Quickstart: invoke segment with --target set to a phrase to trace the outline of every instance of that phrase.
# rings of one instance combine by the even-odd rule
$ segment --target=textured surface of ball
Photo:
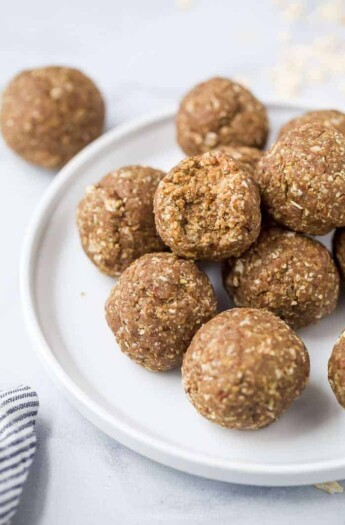
[[[194,259],[220,260],[235,255],[240,255],[253,243],[259,234],[261,219],[259,192],[257,186],[247,171],[241,165],[226,154],[215,150],[196,157],[185,159],[169,172],[159,185],[155,195],[154,205],[157,230],[166,245],[177,254],[183,257]]]
[[[197,85],[182,99],[176,118],[177,141],[186,154],[192,156],[208,151],[221,145],[246,146],[261,148],[265,145],[268,133],[268,122],[266,109],[251,92],[239,84],[228,79],[216,77]]]
[[[105,107],[102,95],[92,80],[76,69],[51,66],[25,71],[19,74],[8,84],[3,94],[1,112],[1,128],[5,141],[14,151],[26,160],[44,167],[53,168],[62,166],[78,152],[101,134],[104,126]]]
[[[84,197],[79,204],[77,210],[77,224],[83,249],[92,262],[103,272],[111,276],[118,276],[136,259],[146,253],[164,250],[164,245],[157,233],[154,220],[153,205],[153,197],[159,182],[166,173],[149,167],[137,166],[128,166],[119,169],[105,176],[99,183],[89,186]]]
[[[194,262],[178,258],[172,254],[166,253],[146,254],[133,263],[122,275],[111,293],[106,305],[106,319],[123,352],[137,363],[152,371],[165,371],[181,365],[183,355],[196,331],[207,321],[216,314],[217,306],[216,297],[208,277],[197,266]]]
[[[299,127],[302,125],[310,123],[318,123],[324,126],[336,129],[336,130],[345,135],[345,114],[339,111],[335,110],[316,110],[305,113],[305,114],[291,120],[282,127],[280,131],[279,136],[281,136],[291,130]]]
[[[272,423],[286,411],[301,394],[309,379],[309,356],[304,344],[298,337],[282,320],[265,310],[241,308],[226,311],[218,315],[202,327],[195,336],[185,355],[182,370],[184,388],[190,400],[199,413],[211,421],[225,427],[237,429],[258,429]]]
[[[343,332],[338,339],[334,347],[330,358],[328,364],[328,377],[331,387],[336,398],[341,406],[345,409],[345,332]]]
[[[345,225],[345,136],[335,130],[316,123],[304,125],[284,134],[280,140],[266,153],[258,165],[256,181],[259,185],[263,205],[278,223],[282,224],[295,231],[318,235],[326,234],[334,228]]]
[[[237,306],[268,309],[281,318],[293,328],[299,328],[316,322],[333,312],[337,305],[339,293],[339,275],[333,259],[327,249],[320,243],[303,235],[276,227],[272,227],[263,230],[258,239],[240,258],[224,262],[224,285]]]

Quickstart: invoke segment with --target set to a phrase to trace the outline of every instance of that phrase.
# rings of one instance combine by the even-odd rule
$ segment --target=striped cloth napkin
[[[0,525],[9,524],[17,509],[24,484],[28,475],[34,456],[36,448],[36,437],[34,429],[39,403],[37,394],[28,386],[21,386],[8,390],[0,391]]]

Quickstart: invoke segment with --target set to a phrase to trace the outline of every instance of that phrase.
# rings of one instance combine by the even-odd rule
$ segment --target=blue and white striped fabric
[[[34,429],[39,403],[37,394],[28,386],[19,386],[19,387],[4,391],[0,391],[0,525],[8,524],[16,512],[23,487],[33,460],[36,448],[36,437]]]

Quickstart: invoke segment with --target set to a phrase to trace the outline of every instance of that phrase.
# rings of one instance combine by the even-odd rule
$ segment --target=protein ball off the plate
[[[216,314],[217,306],[215,294],[209,279],[197,266],[194,262],[185,260],[168,253],[146,254],[133,263],[122,275],[106,303],[106,319],[122,351],[137,363],[152,371],[164,371],[180,366],[185,351],[198,328]]]
[[[303,235],[276,227],[272,227],[263,230],[258,239],[240,258],[224,262],[224,285],[237,306],[268,309],[281,318],[293,328],[298,328],[312,324],[329,314],[336,308],[339,294],[339,274],[330,254],[326,248],[320,243]]]
[[[199,413],[211,421],[225,427],[236,429],[258,429],[273,423],[301,394],[308,381],[309,375],[309,356],[304,344],[292,330],[282,320],[265,310],[242,308],[223,312],[204,325],[196,334],[184,357],[182,372],[184,388],[190,400]]]
[[[164,242],[177,254],[183,257],[194,259],[221,260],[233,256],[239,256],[254,242],[259,234],[261,218],[259,193],[257,185],[245,169],[228,155],[217,150],[195,157],[185,159],[172,169],[160,183],[155,194],[154,205],[157,230]]]
[[[6,88],[3,94],[1,113],[1,127],[4,138],[7,143],[15,152],[28,161],[49,168],[55,168],[63,165],[85,146],[101,134],[103,129],[105,112],[104,102],[101,94],[91,79],[76,69],[51,66],[24,71],[17,75]]]
[[[164,250],[164,245],[157,233],[154,220],[153,207],[153,196],[159,182],[166,173],[149,167],[137,166],[127,166],[114,171],[102,178],[100,182],[87,188],[85,196],[79,204],[77,211],[77,224],[82,245],[86,254],[95,265],[103,272],[111,276],[118,276],[136,259],[146,253]]]
[[[341,274],[342,278],[345,279],[345,228],[340,228],[336,230],[333,239],[333,254]]]
[[[264,156],[258,165],[256,179],[259,185],[263,205],[272,216],[276,222],[284,225],[294,230],[310,234],[321,235],[327,233],[334,228],[345,225],[345,137],[339,131],[314,123],[304,125],[285,134]]]
[[[251,176],[255,179],[255,174],[257,165],[260,160],[264,154],[264,152],[256,148],[249,147],[243,146],[236,147],[230,146],[222,146],[216,149],[231,156],[234,160],[238,162],[247,169]]]
[[[330,358],[328,364],[328,379],[335,396],[336,396],[337,400],[342,407],[345,408],[345,332],[343,332],[338,339],[334,347]]]
[[[303,115],[298,117],[291,120],[280,129],[279,137],[291,130],[301,126],[308,123],[318,123],[326,127],[330,127],[335,129],[341,133],[345,135],[345,114],[339,111],[335,110],[317,110],[308,112]]]
[[[177,114],[176,121],[177,140],[180,146],[187,155],[197,155],[222,145],[249,146],[261,148],[265,145],[268,133],[268,121],[265,107],[256,99],[252,93],[239,84],[225,78],[216,77],[197,85],[182,100]]]

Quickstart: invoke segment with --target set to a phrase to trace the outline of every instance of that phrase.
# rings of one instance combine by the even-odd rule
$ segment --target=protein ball
[[[216,149],[231,156],[234,160],[238,162],[249,172],[251,176],[255,179],[255,174],[258,163],[263,156],[264,152],[256,148],[248,147],[244,146],[240,147],[226,146],[222,146]]]
[[[309,375],[309,356],[304,344],[298,337],[282,320],[265,310],[243,308],[226,311],[218,315],[202,327],[195,336],[184,357],[182,372],[184,388],[190,400],[199,413],[211,421],[225,427],[236,429],[258,429],[273,423],[301,394],[308,381]]]
[[[318,235],[326,234],[335,227],[345,225],[345,137],[335,130],[315,123],[304,125],[287,133],[267,152],[258,165],[256,180],[259,185],[263,205],[273,217],[275,221],[297,231]]]
[[[339,111],[335,110],[317,110],[308,112],[303,115],[298,117],[291,120],[281,128],[279,135],[280,137],[286,133],[305,124],[312,123],[318,123],[326,127],[330,127],[335,129],[341,133],[345,135],[345,114]]]
[[[276,227],[272,227],[262,231],[257,241],[240,258],[227,261],[224,265],[224,285],[237,306],[268,309],[283,320],[293,328],[298,328],[312,324],[329,314],[336,308],[339,294],[339,277],[337,269],[327,249],[320,243],[303,235]]]
[[[328,376],[329,382],[334,393],[340,405],[345,409],[345,330],[340,336],[337,341],[334,347],[330,358],[328,362]]]
[[[146,254],[133,263],[122,275],[111,293],[106,305],[106,315],[107,321],[122,351],[137,363],[152,371],[164,371],[180,366],[185,351],[198,328],[216,314],[217,306],[216,297],[208,277],[191,261],[180,259],[169,253]]]
[[[261,148],[265,145],[268,133],[268,121],[265,107],[256,99],[252,93],[239,84],[225,78],[216,77],[197,85],[182,99],[176,118],[177,141],[185,153],[190,156],[200,154],[221,145],[250,146]]]
[[[111,276],[118,276],[136,259],[146,253],[164,250],[164,245],[157,233],[154,220],[153,205],[154,193],[160,180],[164,177],[165,173],[149,167],[137,166],[127,166],[114,171],[102,178],[100,182],[87,188],[85,196],[79,204],[77,210],[77,223],[82,246],[86,254],[95,265],[103,272]]]
[[[27,161],[49,168],[59,167],[63,165],[85,146],[101,134],[103,129],[105,112],[104,102],[101,94],[91,79],[76,69],[52,66],[23,71],[14,78],[6,88],[3,94],[1,113],[1,128],[6,144]]]
[[[245,169],[227,154],[217,151],[186,159],[172,169],[160,183],[155,194],[154,205],[157,230],[163,240],[174,252],[183,257],[194,259],[219,260],[243,253],[256,239],[259,234],[261,220],[259,191],[256,184]]]
[[[339,227],[336,231],[333,238],[333,253],[337,264],[341,274],[342,278],[345,279],[345,229]]]

